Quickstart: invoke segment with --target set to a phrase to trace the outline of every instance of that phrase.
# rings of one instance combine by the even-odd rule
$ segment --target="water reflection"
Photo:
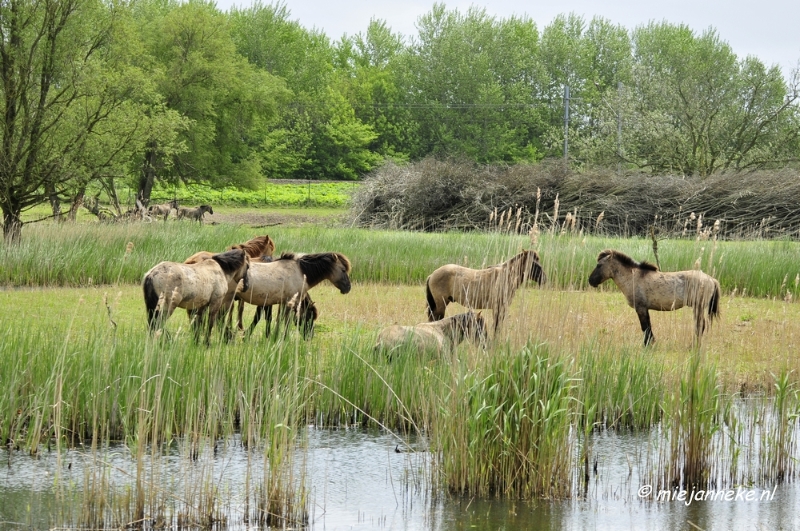
[[[592,462],[588,487],[573,500],[554,502],[539,500],[531,502],[452,498],[428,483],[432,457],[426,451],[404,451],[406,447],[392,435],[378,431],[350,430],[306,429],[307,452],[297,458],[296,466],[306,471],[306,484],[309,494],[309,528],[317,530],[420,530],[617,529],[659,530],[664,529],[800,529],[800,490],[792,483],[778,485],[772,500],[691,501],[642,501],[636,493],[647,482],[652,440],[645,434],[605,432],[595,434],[592,441]],[[80,520],[81,497],[88,482],[97,480],[92,467],[103,462],[107,487],[117,493],[129,489],[135,476],[135,461],[125,448],[116,448],[93,455],[79,448],[63,452],[59,460],[55,452],[43,451],[36,460],[20,452],[0,452],[0,529],[43,529]],[[154,462],[147,461],[151,481],[180,498],[192,499],[199,483],[210,481],[217,486],[221,505],[228,513],[229,529],[244,529],[245,477],[263,473],[263,458],[245,450],[237,440],[203,453],[197,460],[188,459],[178,446],[172,448]],[[425,441],[411,438],[406,441],[412,449],[424,449]],[[576,466],[576,478],[583,474]]]

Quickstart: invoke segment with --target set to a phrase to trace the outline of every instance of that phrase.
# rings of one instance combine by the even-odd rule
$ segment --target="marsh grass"
[[[650,239],[625,239],[583,235],[569,230],[543,230],[533,245],[530,236],[516,234],[513,212],[512,223],[505,222],[504,229],[489,232],[427,234],[398,231],[383,231],[321,226],[252,228],[227,224],[198,226],[184,223],[118,224],[42,224],[27,229],[19,246],[0,245],[0,284],[12,286],[76,286],[140,282],[144,273],[161,260],[181,261],[199,250],[221,251],[232,245],[266,232],[275,240],[278,253],[285,251],[321,252],[334,251],[345,253],[353,263],[352,279],[356,281],[396,284],[420,284],[436,268],[446,263],[454,263],[478,269],[503,262],[521,250],[533,246],[540,254],[550,287],[557,289],[587,289],[586,281],[600,250],[616,248],[637,259],[655,261]],[[800,244],[792,241],[733,241],[688,239],[660,240],[659,253],[661,266],[666,271],[692,269],[696,263],[720,280],[724,292],[798,301],[800,286],[797,280],[800,270]]]

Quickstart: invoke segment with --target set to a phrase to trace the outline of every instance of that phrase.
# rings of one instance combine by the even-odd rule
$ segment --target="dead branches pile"
[[[387,164],[368,177],[353,197],[351,223],[357,226],[429,231],[487,229],[493,213],[522,209],[525,220],[517,230],[528,231],[534,223],[541,228],[627,236],[647,236],[653,228],[661,235],[701,235],[717,222],[718,235],[730,238],[773,238],[800,235],[800,171],[789,169],[738,174],[730,173],[698,178],[618,172],[604,169],[573,172],[558,163],[506,166],[480,166],[470,162],[429,158],[409,165]]]

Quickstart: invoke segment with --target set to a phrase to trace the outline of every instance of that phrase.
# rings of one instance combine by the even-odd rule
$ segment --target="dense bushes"
[[[570,230],[620,235],[646,235],[654,225],[659,234],[709,234],[718,219],[718,235],[732,238],[794,236],[800,234],[800,217],[796,201],[800,194],[800,172],[790,169],[744,173],[726,173],[703,178],[664,176],[600,169],[575,172],[556,162],[535,165],[481,166],[469,162],[429,158],[406,166],[386,165],[369,176],[354,195],[351,217],[355,225],[430,231],[454,229],[480,229],[508,220],[507,210],[511,209],[515,219],[522,219],[516,230],[528,230],[535,222],[540,229]]]

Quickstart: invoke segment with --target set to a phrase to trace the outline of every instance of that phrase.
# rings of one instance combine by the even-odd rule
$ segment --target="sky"
[[[557,14],[577,13],[589,20],[596,15],[631,29],[652,21],[665,21],[686,24],[698,33],[713,26],[723,40],[728,42],[739,57],[755,55],[768,65],[777,64],[786,75],[798,66],[800,59],[800,0],[618,0],[595,1],[589,0],[564,0],[543,2],[539,0],[487,0],[482,1],[444,1],[448,10],[457,9],[463,13],[472,5],[485,8],[488,14],[499,18],[526,15],[533,19],[541,31]],[[365,31],[372,18],[385,20],[392,31],[409,37],[417,34],[415,24],[420,16],[430,11],[434,2],[417,0],[390,1],[378,0],[283,0],[293,20],[297,20],[304,28],[321,30],[335,41],[344,34],[353,35]],[[224,11],[235,5],[239,7],[249,7],[253,0],[217,0],[217,6]],[[272,4],[277,0],[262,0],[262,4]]]

